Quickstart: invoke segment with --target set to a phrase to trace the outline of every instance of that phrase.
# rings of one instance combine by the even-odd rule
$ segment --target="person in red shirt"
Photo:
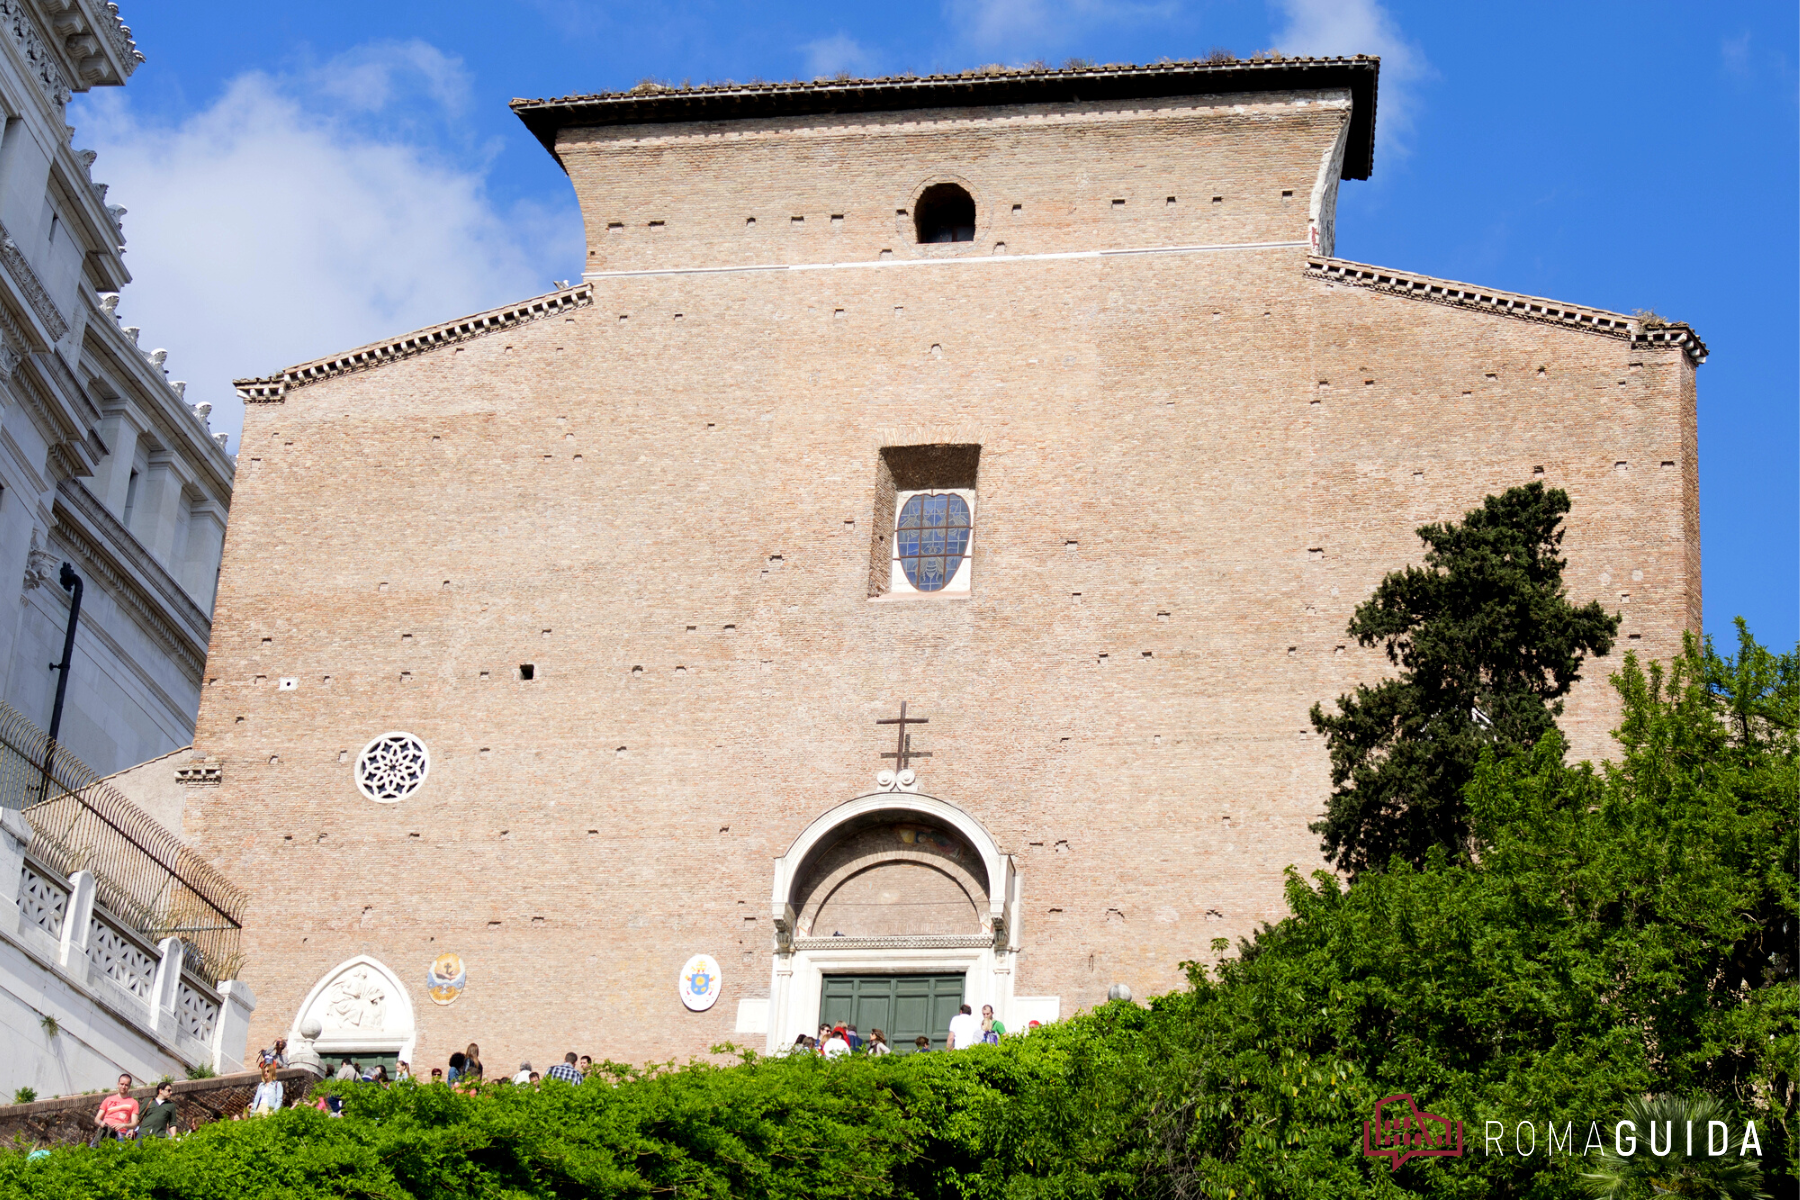
[[[103,1099],[94,1120],[97,1129],[90,1145],[95,1145],[108,1138],[128,1138],[138,1125],[140,1109],[138,1101],[130,1095],[132,1077],[128,1074],[121,1074],[118,1079],[117,1092]]]

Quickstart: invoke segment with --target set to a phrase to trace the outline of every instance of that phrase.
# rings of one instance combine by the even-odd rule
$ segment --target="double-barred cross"
[[[909,760],[916,758],[932,757],[931,752],[911,750],[911,736],[907,729],[908,725],[928,723],[928,718],[907,717],[907,701],[902,701],[898,718],[878,719],[875,723],[879,725],[898,725],[896,751],[882,753],[880,758],[896,760],[896,771],[906,770]]]

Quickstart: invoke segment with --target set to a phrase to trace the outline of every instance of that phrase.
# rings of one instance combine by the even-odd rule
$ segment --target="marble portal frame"
[[[766,1051],[772,1053],[791,1045],[800,1033],[815,1033],[825,973],[966,974],[965,1001],[975,1008],[992,1003],[998,1017],[1012,1029],[1015,1019],[1014,964],[1018,950],[1020,878],[1011,855],[1002,851],[982,823],[940,798],[902,791],[883,791],[858,797],[827,812],[811,823],[775,863],[771,910],[776,932],[766,1029]],[[901,821],[927,819],[952,828],[976,850],[986,880],[987,909],[982,915],[988,934],[829,938],[799,936],[794,890],[803,877],[809,858],[830,846],[847,826],[882,813]],[[1045,998],[1019,998],[1034,1017],[1045,1010]]]

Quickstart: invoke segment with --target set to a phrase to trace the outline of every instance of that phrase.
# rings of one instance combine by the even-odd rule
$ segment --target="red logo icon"
[[[1391,1171],[1415,1157],[1460,1157],[1463,1153],[1463,1122],[1446,1119],[1420,1110],[1410,1094],[1394,1094],[1383,1099],[1375,1105],[1375,1120],[1364,1124],[1364,1154],[1370,1157],[1389,1157]]]

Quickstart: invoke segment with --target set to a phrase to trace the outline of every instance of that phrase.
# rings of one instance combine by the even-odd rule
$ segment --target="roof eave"
[[[1367,180],[1372,170],[1379,57],[1329,59],[1269,58],[1218,63],[1180,62],[1144,66],[1000,71],[928,76],[661,89],[512,101],[510,107],[552,156],[556,156],[556,135],[562,128],[693,122],[1014,104],[1057,103],[1272,91],[1305,91],[1344,88],[1352,93],[1352,116],[1341,178]]]

